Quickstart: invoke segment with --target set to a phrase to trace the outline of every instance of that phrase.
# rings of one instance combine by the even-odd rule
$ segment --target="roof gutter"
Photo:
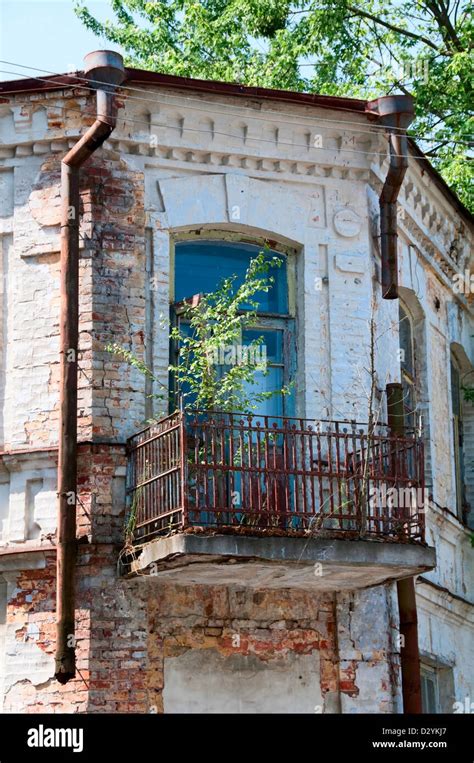
[[[111,134],[115,127],[117,108],[114,100],[115,88],[123,82],[124,72],[122,57],[113,51],[96,51],[85,56],[85,74],[97,83],[97,116],[94,123],[62,160],[61,171],[60,337],[60,413],[58,463],[58,530],[57,555],[56,633],[55,676],[62,685],[75,676],[75,588],[77,474],[77,390],[79,318],[79,262],[80,168]]]
[[[365,115],[370,119],[377,119],[377,113],[373,111],[373,104],[378,101],[368,102],[360,99],[260,88],[253,88],[241,85],[194,79],[172,75],[168,75],[132,68],[126,68],[127,87],[134,84],[152,87],[172,88],[178,91],[187,90],[226,96],[234,96],[285,102],[298,105],[340,111],[348,111]],[[0,82],[0,103],[7,102],[16,95],[54,91],[75,88],[80,89],[84,84],[84,78],[79,73],[26,78]],[[421,166],[431,175],[435,183],[451,205],[472,225],[474,218],[472,214],[464,205],[416,144],[413,138],[409,138],[408,142],[411,150],[420,162]]]
[[[390,156],[389,167],[379,200],[380,208],[381,251],[382,271],[382,295],[384,299],[398,299],[398,251],[397,200],[408,166],[408,139],[406,131],[414,118],[414,105],[413,98],[409,95],[394,95],[379,98],[368,104],[368,110],[378,116],[379,123],[387,127],[389,134],[389,144]]]

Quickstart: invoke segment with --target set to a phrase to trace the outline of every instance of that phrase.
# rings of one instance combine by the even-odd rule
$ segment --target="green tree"
[[[417,118],[410,130],[425,152],[466,205],[473,207],[472,172],[472,91],[474,27],[468,0],[294,0],[110,0],[115,16],[113,21],[99,22],[87,8],[87,0],[75,0],[76,13],[88,28],[125,49],[128,65],[179,75],[326,94],[369,98],[392,92],[411,93],[417,100]]]

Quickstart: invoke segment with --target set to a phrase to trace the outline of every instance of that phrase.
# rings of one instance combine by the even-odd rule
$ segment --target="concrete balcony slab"
[[[128,574],[146,573],[182,584],[239,585],[251,588],[290,588],[320,591],[351,590],[373,586],[426,572],[436,566],[435,549],[418,543],[393,543],[370,540],[346,540],[315,537],[307,538],[283,537],[258,537],[214,534],[210,535],[178,533],[172,536],[153,539],[143,547],[138,557],[130,565]]]

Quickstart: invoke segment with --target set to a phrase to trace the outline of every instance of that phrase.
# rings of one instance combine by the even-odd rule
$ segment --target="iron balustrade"
[[[219,529],[223,531],[307,535],[320,533],[336,537],[364,537],[396,542],[424,541],[424,516],[425,506],[423,441],[413,432],[395,437],[384,424],[369,425],[346,421],[310,421],[305,419],[202,411],[185,412],[179,411],[145,428],[129,440],[128,496],[129,514],[134,540],[142,542],[154,536],[188,528]]]

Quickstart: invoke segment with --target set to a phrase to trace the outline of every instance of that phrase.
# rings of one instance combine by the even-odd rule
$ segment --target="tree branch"
[[[439,48],[430,39],[396,26],[387,21],[383,20],[372,14],[353,6],[348,5],[347,10],[356,16],[361,16],[397,33],[411,38],[417,41],[422,42],[426,45],[439,52]]]
[[[449,42],[450,40],[454,47],[457,51],[462,51],[463,47],[457,35],[449,17],[446,7],[440,1],[439,7],[435,0],[426,0],[426,6],[433,16],[437,23],[441,35],[446,45],[449,46]]]
[[[451,142],[450,140],[445,140],[441,142],[436,146],[428,151],[424,151],[425,156],[437,156],[438,151],[443,147]]]

